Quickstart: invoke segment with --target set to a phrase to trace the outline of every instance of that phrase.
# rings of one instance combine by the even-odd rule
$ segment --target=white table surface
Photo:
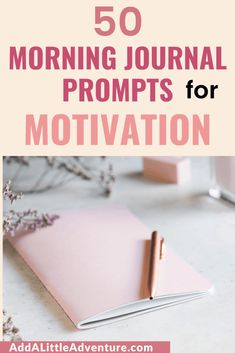
[[[24,208],[37,208],[43,211],[89,205],[94,205],[114,203],[124,204],[142,220],[150,229],[158,228],[167,240],[168,244],[172,247],[196,269],[215,285],[215,294],[204,299],[169,308],[101,327],[78,332],[63,311],[20,257],[6,241],[4,245],[4,306],[13,317],[16,325],[20,328],[21,336],[26,340],[170,340],[172,345],[172,352],[177,353],[211,352],[216,353],[234,353],[235,346],[235,207],[228,202],[211,199],[208,195],[209,177],[209,163],[208,158],[192,158],[193,177],[190,183],[181,186],[160,184],[144,179],[141,174],[142,168],[141,158],[113,157],[113,162],[117,179],[112,195],[108,199],[98,195],[96,187],[88,182],[74,181],[58,189],[54,189],[44,193],[27,195],[17,204]]]

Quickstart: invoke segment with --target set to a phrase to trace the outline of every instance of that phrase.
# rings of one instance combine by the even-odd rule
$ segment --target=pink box
[[[144,176],[153,180],[169,183],[181,184],[189,181],[191,174],[191,168],[190,159],[185,157],[154,157],[150,156],[148,157],[144,157],[143,161],[144,169]]]

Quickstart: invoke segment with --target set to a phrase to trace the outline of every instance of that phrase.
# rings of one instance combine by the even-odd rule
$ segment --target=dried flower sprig
[[[3,341],[21,341],[22,339],[19,333],[19,329],[14,325],[12,317],[7,315],[5,310],[3,310]]]
[[[6,182],[3,187],[3,199],[5,200],[9,200],[11,204],[15,201],[22,198],[22,193],[16,193],[12,191],[11,186],[11,182],[10,180]]]
[[[106,195],[109,196],[111,194],[112,190],[113,183],[115,182],[115,176],[114,176],[112,164],[110,164],[106,173],[105,172],[101,172],[100,177],[100,183],[102,186]]]
[[[29,209],[21,212],[11,209],[6,213],[4,214],[3,219],[3,235],[9,234],[13,236],[19,229],[30,231],[34,231],[37,229],[52,225],[56,219],[60,218],[58,215],[45,213],[39,214],[38,210],[33,210]],[[11,188],[12,183],[9,181],[4,184],[3,191],[3,196],[4,200],[9,200],[11,204],[15,201],[22,198],[22,193],[16,194]]]
[[[19,175],[23,176],[23,172],[27,172],[26,168],[30,168],[35,161],[43,158],[46,162],[40,173],[28,183],[27,188],[24,192],[32,193],[45,191],[52,188],[60,186],[78,177],[84,180],[90,181],[97,184],[100,188],[102,193],[108,197],[111,193],[115,178],[112,165],[108,165],[103,163],[95,163],[91,164],[89,157],[83,157],[74,156],[70,157],[4,157],[4,161],[8,164],[15,163],[19,166],[12,181],[16,182]],[[103,161],[105,157],[100,157],[95,159],[97,160]]]
[[[52,163],[58,163],[57,168],[63,168],[74,175],[79,176],[83,179],[86,180],[96,181],[101,187],[103,191],[104,195],[109,196],[111,193],[113,184],[115,181],[115,177],[112,164],[109,164],[107,169],[103,170],[97,169],[86,164],[82,158],[78,157],[72,157],[72,160],[65,160],[59,161],[58,159]]]
[[[55,220],[59,218],[59,216],[54,214],[50,215],[51,214],[45,213],[39,214],[37,210],[32,210],[30,209],[25,211],[19,212],[13,211],[15,210],[10,210],[3,220],[3,234],[11,234],[13,237],[18,230],[34,231],[37,229],[45,227],[50,226],[54,223]]]
[[[59,157],[46,157],[47,159],[48,165],[59,170],[66,170],[69,174],[80,177],[85,180],[95,181],[101,188],[105,196],[109,196],[111,193],[113,184],[115,181],[115,177],[112,164],[109,164],[105,170],[101,170],[98,168],[87,164],[85,159],[81,157],[73,156],[75,157],[65,157],[67,158]],[[106,157],[101,157],[102,160]]]
[[[17,162],[17,163],[25,165],[29,165],[29,158],[31,157],[25,156],[6,156],[2,158],[4,159],[4,161],[9,164],[10,163],[13,161]]]

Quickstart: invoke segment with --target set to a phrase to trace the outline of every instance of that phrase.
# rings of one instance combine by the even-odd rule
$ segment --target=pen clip
[[[160,259],[161,261],[164,257],[165,249],[164,239],[162,236],[160,243]]]

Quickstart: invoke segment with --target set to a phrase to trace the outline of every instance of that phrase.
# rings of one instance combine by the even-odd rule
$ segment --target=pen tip
[[[153,300],[153,297],[151,295],[149,299],[152,300]]]

